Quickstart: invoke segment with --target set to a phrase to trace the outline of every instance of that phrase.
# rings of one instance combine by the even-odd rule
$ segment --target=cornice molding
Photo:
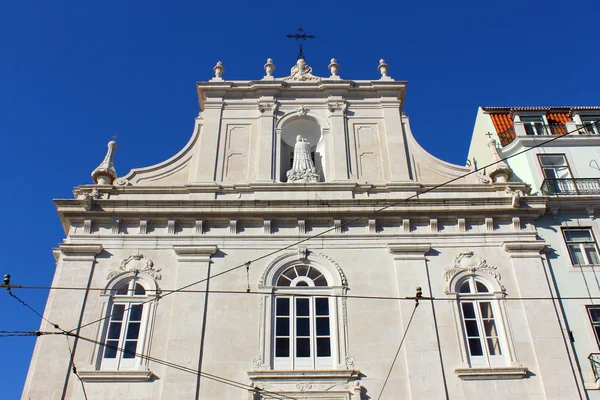
[[[99,244],[60,244],[59,247],[60,252],[63,254],[63,260],[68,261],[95,261],[95,256],[101,253],[103,249],[103,246]]]
[[[173,245],[173,249],[177,256],[179,262],[209,262],[212,255],[214,255],[219,248],[215,245]]]
[[[394,256],[394,260],[425,260],[425,254],[431,250],[431,244],[427,243],[415,244],[389,243],[388,246],[388,251]]]
[[[509,253],[510,258],[539,258],[541,253],[546,246],[546,242],[541,240],[537,241],[520,241],[510,242],[512,241],[503,242],[503,249]]]

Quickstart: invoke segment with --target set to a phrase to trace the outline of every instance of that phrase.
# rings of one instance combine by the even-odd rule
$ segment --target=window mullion
[[[481,303],[475,300],[474,305],[477,324],[479,328],[480,337],[480,341],[482,349],[484,356],[487,361],[488,365],[491,366],[491,362],[489,354],[489,351],[487,347],[487,336],[485,330],[485,326],[483,322],[483,317],[481,313]]]

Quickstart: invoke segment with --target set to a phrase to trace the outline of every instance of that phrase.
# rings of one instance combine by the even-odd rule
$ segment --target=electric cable
[[[380,300],[411,301],[413,298],[409,297],[362,295],[336,294],[315,294],[299,293],[294,295],[298,297],[312,297],[316,296],[320,297],[339,298],[353,299]],[[505,295],[502,300],[512,301],[517,300],[523,301],[562,300],[595,300],[600,301],[600,296],[581,296],[531,297],[515,296]],[[161,289],[161,292],[194,293],[200,294],[207,293],[218,295],[264,295],[265,293],[257,291],[252,291],[248,292],[247,289],[242,291],[230,290],[189,290]],[[75,290],[106,291],[105,287],[94,288],[76,287],[46,286],[24,286],[26,285],[15,288],[17,289],[42,290]],[[434,301],[453,301],[456,297],[433,297],[428,299]]]
[[[381,390],[377,399],[378,400],[381,398],[390,376],[396,361],[405,339],[409,328],[411,324],[415,313],[419,305],[418,299],[415,304],[410,317],[407,325],[405,329],[401,340],[387,375]]]
[[[72,371],[77,377],[80,382],[85,400],[88,400],[87,394],[84,383],[78,372],[74,360],[72,363]],[[65,335],[66,340],[67,342],[68,348],[70,355],[73,355],[73,351],[71,347],[69,339],[69,335]]]
[[[208,373],[199,371],[182,365],[171,362],[147,355],[108,344],[89,338],[79,335],[70,334],[69,336],[73,336],[85,341],[102,347],[111,349],[143,359],[162,365],[176,369],[180,371],[202,376],[204,378],[242,389],[255,393],[264,394],[280,399],[298,400],[294,398],[280,393],[268,391],[264,389],[248,385],[231,379]]]
[[[420,196],[476,173],[480,170],[484,170],[489,167],[509,159],[528,152],[536,148],[546,145],[580,130],[599,122],[600,120],[581,125],[581,126],[562,135],[553,137],[543,142],[523,150],[490,163],[480,168],[476,168],[466,173],[439,184],[433,186],[406,198],[397,201],[373,211],[351,219],[341,224],[341,227],[348,225],[365,218],[372,216],[390,208]],[[334,226],[323,231],[270,252],[258,257],[195,282],[193,282],[173,291],[160,296],[160,299],[164,297],[204,282],[209,279],[212,279],[243,267],[249,268],[251,264],[308,241],[322,236],[330,232],[334,231],[339,228]],[[101,322],[111,317],[113,315],[108,315],[82,325],[71,330],[70,332],[85,327]],[[140,304],[155,300],[152,299]]]

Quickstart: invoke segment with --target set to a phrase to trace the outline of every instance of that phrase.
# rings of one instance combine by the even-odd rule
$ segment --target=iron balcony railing
[[[541,186],[541,191],[543,195],[589,195],[600,194],[600,178],[566,178],[562,179],[545,179]]]
[[[595,379],[597,382],[599,378],[600,380],[600,353],[590,353],[588,357],[589,360],[594,374]]]

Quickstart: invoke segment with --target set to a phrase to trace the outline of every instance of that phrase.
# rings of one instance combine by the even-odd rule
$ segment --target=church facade
[[[428,154],[414,139],[404,107],[406,82],[393,80],[383,59],[379,64],[380,80],[342,80],[337,62],[332,58],[329,77],[317,77],[302,57],[286,77],[274,78],[275,65],[268,59],[263,78],[251,81],[227,81],[220,61],[210,81],[196,84],[201,108],[190,142],[177,154],[161,164],[133,170],[121,178],[115,172],[116,143],[110,142],[106,158],[93,173],[94,184],[75,187],[75,198],[54,201],[67,236],[55,252],[57,264],[53,286],[82,286],[89,290],[50,292],[44,317],[73,332],[73,357],[55,335],[38,337],[22,399],[84,399],[82,384],[89,399],[315,399],[344,400],[425,398],[430,399],[576,399],[586,395],[576,368],[572,364],[559,316],[552,302],[527,299],[553,297],[542,255],[547,244],[537,236],[534,222],[545,213],[547,198],[517,195],[527,192],[527,183],[507,183],[508,165],[500,163],[487,177],[470,168],[447,163]],[[489,157],[499,156],[494,146]],[[53,330],[45,322],[42,331]]]

